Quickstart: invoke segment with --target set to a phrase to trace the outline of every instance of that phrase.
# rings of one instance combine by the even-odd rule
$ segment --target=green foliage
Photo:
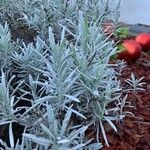
[[[85,130],[89,127],[85,126],[82,127],[78,126],[69,126],[70,121],[72,112],[71,109],[68,110],[62,123],[61,124],[60,120],[57,121],[56,117],[55,119],[55,115],[51,106],[50,105],[45,107],[47,107],[46,117],[48,122],[48,126],[42,123],[40,125],[42,132],[41,134],[43,135],[42,137],[31,134],[25,133],[22,135],[26,138],[28,138],[30,139],[38,145],[45,147],[45,149],[49,149],[47,148],[58,150],[67,150],[72,149],[77,150],[85,146],[87,144],[81,143],[83,139],[82,140]],[[71,132],[72,128],[74,128],[73,131],[72,130]]]
[[[141,79],[137,80],[132,74],[130,79],[125,82],[132,87],[127,88],[122,85],[119,78],[125,65],[124,61],[119,61],[114,64],[109,63],[110,58],[118,52],[114,42],[109,40],[103,32],[101,24],[105,19],[111,18],[117,22],[119,2],[116,8],[111,9],[110,1],[90,0],[85,1],[71,0],[67,1],[57,0],[18,0],[14,2],[3,0],[0,6],[0,10],[8,9],[0,13],[0,18],[8,20],[5,16],[12,11],[11,19],[14,19],[14,15],[18,14],[11,26],[12,27],[19,22],[23,25],[25,24],[37,31],[38,35],[32,42],[28,44],[21,40],[13,41],[7,24],[0,26],[0,57],[1,67],[5,69],[1,71],[0,94],[0,128],[3,124],[8,125],[9,133],[9,139],[6,141],[0,140],[1,145],[6,149],[25,150],[37,149],[42,150],[42,149],[67,150],[71,149],[76,150],[99,150],[102,146],[99,140],[100,135],[104,136],[105,143],[109,146],[105,124],[108,124],[116,133],[118,128],[114,125],[123,119],[127,114],[131,114],[130,112],[124,111],[125,107],[130,106],[127,102],[127,95],[123,95],[133,89],[134,93],[142,89]],[[15,135],[12,127],[14,123],[24,126],[24,131],[20,134],[22,138],[15,144]],[[87,139],[86,131],[94,126],[96,132],[95,136],[96,144],[94,139]],[[16,8],[14,12],[12,8]],[[8,140],[10,144],[8,147]]]
[[[118,38],[127,38],[128,37],[129,29],[128,27],[121,27],[117,28],[114,32],[114,35]]]
[[[133,73],[131,73],[131,79],[127,79],[126,82],[130,85],[130,89],[127,89],[135,92],[137,92],[141,91],[146,90],[142,88],[143,85],[147,83],[141,81],[145,78],[143,77],[139,78],[141,79],[136,79]]]
[[[36,52],[41,53],[43,53],[44,56],[44,44],[39,40],[41,39],[37,39],[34,47],[33,43],[29,43],[27,46],[24,42],[20,47],[20,50],[19,51],[15,51],[12,55],[12,60],[16,63],[17,67],[16,65],[16,70],[20,70],[18,77],[25,78],[23,79],[28,78],[29,74],[33,75],[31,76],[36,76],[34,75],[38,73],[31,67],[38,67],[39,69],[43,67],[42,63],[43,59],[42,60]]]
[[[11,35],[9,30],[8,27],[7,23],[6,22],[4,28],[1,24],[0,27],[0,67],[3,68],[9,67],[10,63],[10,58],[12,53],[14,49],[13,48],[13,44],[11,40]]]
[[[8,88],[11,81],[14,77],[14,76],[10,79],[9,83],[6,82],[5,75],[3,71],[2,72],[2,73],[0,85],[0,115],[1,123],[5,123],[4,122],[9,120],[12,119],[13,119],[15,111],[14,109],[13,111],[14,101],[14,95],[9,95],[9,88]]]

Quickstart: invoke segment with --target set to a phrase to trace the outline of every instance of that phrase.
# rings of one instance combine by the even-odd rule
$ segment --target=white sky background
[[[130,24],[142,23],[143,24],[150,25],[150,0],[120,0],[122,1],[120,11],[121,9],[121,15],[120,20]]]

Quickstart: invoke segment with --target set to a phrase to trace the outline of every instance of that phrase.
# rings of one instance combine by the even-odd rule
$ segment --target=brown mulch
[[[127,116],[123,121],[123,122],[117,125],[118,129],[118,133],[107,133],[108,140],[110,145],[110,147],[108,147],[104,145],[103,150],[150,150],[150,54],[146,53],[142,53],[141,57],[139,59],[135,64],[129,65],[124,69],[121,79],[122,81],[128,78],[130,78],[131,72],[134,74],[137,79],[144,77],[143,81],[146,83],[143,87],[144,87],[145,91],[138,93],[130,93],[128,96],[128,101],[130,101],[132,106],[134,106],[135,107],[129,109],[129,111],[133,113],[136,116]]]

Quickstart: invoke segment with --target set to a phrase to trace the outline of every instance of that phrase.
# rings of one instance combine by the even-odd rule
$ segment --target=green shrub
[[[99,150],[102,146],[99,136],[102,135],[107,146],[109,146],[105,124],[107,124],[117,133],[117,122],[122,121],[127,114],[132,114],[123,109],[131,105],[126,102],[128,98],[127,92],[143,90],[141,87],[143,83],[141,83],[142,78],[137,80],[132,73],[131,78],[125,81],[130,85],[129,90],[120,82],[119,78],[125,65],[124,61],[119,61],[114,64],[110,64],[110,58],[118,52],[114,42],[110,40],[103,32],[102,23],[105,19],[113,19],[117,26],[117,19],[119,15],[118,6],[111,10],[109,1],[89,0],[85,1],[71,0],[67,1],[57,0],[16,0],[12,7],[9,2],[13,1],[3,1],[0,6],[3,10],[7,7],[7,11],[0,14],[1,18],[5,18],[6,13],[10,13],[15,7],[14,14],[18,13],[17,20],[21,20],[23,24],[27,24],[29,28],[32,28],[38,32],[38,35],[32,43],[26,43],[20,39],[15,42],[12,40],[8,25],[0,25],[0,57],[1,66],[4,70],[1,71],[0,93],[0,126],[7,125],[9,130],[9,138],[5,141],[0,133],[0,143],[6,149],[13,149],[17,150],[24,149],[28,150],[33,149],[72,150]],[[12,127],[16,123],[24,128],[23,132],[19,133],[22,138],[18,139]],[[95,130],[95,137],[88,139],[87,134],[89,129]],[[15,21],[11,23],[19,24]]]

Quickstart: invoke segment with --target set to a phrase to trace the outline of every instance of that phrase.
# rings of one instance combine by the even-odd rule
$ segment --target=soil
[[[141,57],[139,59],[135,64],[129,65],[123,70],[121,80],[123,81],[128,78],[130,78],[131,72],[134,74],[137,79],[144,77],[143,81],[146,83],[143,87],[144,87],[145,91],[138,93],[129,93],[128,97],[128,101],[131,102],[132,107],[133,108],[127,109],[135,115],[133,116],[128,116],[124,119],[122,123],[118,124],[117,123],[118,133],[115,133],[111,132],[107,134],[108,140],[110,145],[110,149],[106,146],[103,147],[103,150],[149,150],[150,148],[150,55],[147,53],[142,53]]]

